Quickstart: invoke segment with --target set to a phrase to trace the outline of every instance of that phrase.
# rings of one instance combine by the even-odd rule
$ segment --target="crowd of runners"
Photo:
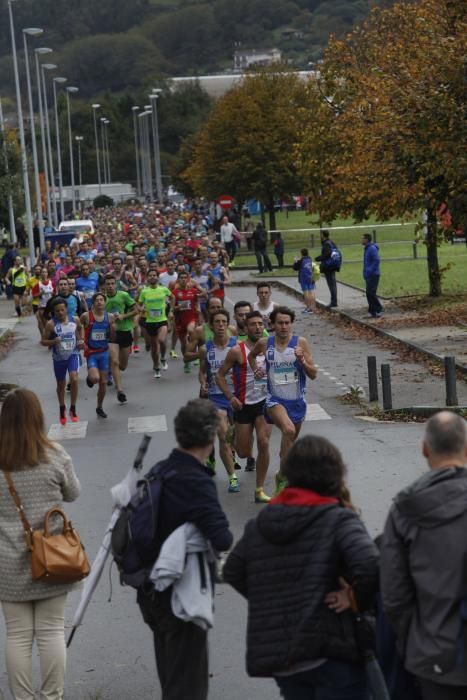
[[[51,350],[61,425],[78,421],[78,373],[85,364],[87,387],[97,386],[97,417],[107,419],[104,404],[108,387],[114,385],[117,402],[126,404],[132,369],[126,374],[131,353],[145,352],[155,381],[169,370],[169,360],[183,359],[185,373],[199,372],[199,395],[213,402],[219,413],[218,454],[228,474],[229,492],[239,492],[237,456],[246,460],[246,470],[256,470],[255,502],[269,502],[264,486],[269,464],[269,440],[273,424],[281,431],[280,455],[282,459],[298,435],[306,414],[305,391],[307,379],[314,379],[317,373],[307,340],[293,333],[294,311],[273,301],[271,285],[265,280],[258,283],[256,290],[245,289],[245,300],[235,303],[232,314],[224,307],[225,289],[231,282],[229,268],[238,240],[223,241],[203,211],[147,208],[139,209],[114,208],[92,212],[95,231],[73,238],[69,244],[49,243],[34,269],[28,270],[20,256],[16,256],[9,277],[13,283],[15,313],[20,316],[29,294],[36,317],[41,344]],[[277,488],[281,487],[281,471],[276,474]],[[215,453],[207,461],[215,469]],[[66,405],[67,390],[70,398],[68,412]],[[223,228],[231,224],[224,217]]]

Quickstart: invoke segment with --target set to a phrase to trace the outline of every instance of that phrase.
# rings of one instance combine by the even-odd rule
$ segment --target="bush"
[[[111,207],[114,205],[114,201],[111,197],[101,194],[103,195],[99,195],[93,200],[93,204],[94,208],[100,208]]]

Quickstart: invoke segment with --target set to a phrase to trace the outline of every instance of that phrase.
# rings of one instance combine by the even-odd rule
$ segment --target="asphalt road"
[[[339,403],[336,398],[348,384],[365,382],[366,354],[376,354],[379,362],[388,359],[384,350],[368,346],[365,341],[347,337],[323,317],[297,321],[296,330],[310,339],[315,359],[320,368],[319,378],[311,385],[307,401],[320,407],[312,410],[319,419],[305,422],[303,433],[313,432],[326,436],[341,448],[348,466],[349,481],[354,501],[362,508],[362,516],[373,536],[380,532],[392,495],[422,472],[424,465],[419,450],[422,429],[419,425],[367,423],[355,418],[353,408]],[[79,530],[91,557],[97,550],[111,511],[110,487],[123,477],[134,457],[141,435],[128,432],[128,419],[164,415],[169,430],[154,433],[145,463],[147,467],[166,455],[174,445],[172,427],[174,415],[184,402],[197,394],[197,372],[185,376],[181,360],[172,360],[161,380],[153,379],[149,357],[144,351],[132,357],[125,377],[128,405],[118,406],[114,389],[109,390],[105,406],[109,416],[107,421],[97,421],[95,414],[95,391],[87,388],[81,375],[78,409],[81,422],[88,421],[86,437],[67,440],[62,443],[72,456],[82,487],[81,498],[67,509]],[[120,588],[115,568],[110,575],[106,572],[69,651],[66,700],[98,699],[102,700],[159,699],[160,695],[155,669],[150,631],[142,622],[133,590]],[[273,681],[249,679],[244,669],[246,614],[246,603],[227,586],[218,586],[216,598],[216,626],[210,637],[211,659],[211,699],[216,700],[272,700],[280,696]],[[36,391],[42,400],[48,425],[57,422],[57,408],[51,360],[46,349],[40,346],[33,319],[29,317],[16,326],[18,341],[0,367],[1,380],[23,385]],[[220,466],[216,478],[221,499],[236,537],[240,535],[246,521],[257,513],[260,506],[253,504],[254,474],[240,472],[240,494],[228,494],[226,475]],[[396,391],[410,395],[422,389],[431,396],[441,392],[442,381],[427,375],[411,384],[410,377],[423,371],[419,366],[395,365]],[[277,463],[279,440],[275,429],[272,438],[272,462],[266,491],[272,490],[272,479]],[[231,288],[227,308],[241,298],[254,299],[254,290]],[[0,664],[0,696],[9,697],[3,660]],[[300,310],[299,302],[275,291],[274,299]],[[70,624],[80,594],[69,597],[67,620]],[[4,637],[0,632],[0,660],[3,656]]]

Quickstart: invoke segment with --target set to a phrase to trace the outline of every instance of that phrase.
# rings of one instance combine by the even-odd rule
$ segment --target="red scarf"
[[[332,504],[338,504],[338,499],[333,497],[323,496],[311,490],[297,487],[287,487],[280,493],[271,499],[270,504],[279,504],[293,506],[312,506]]]

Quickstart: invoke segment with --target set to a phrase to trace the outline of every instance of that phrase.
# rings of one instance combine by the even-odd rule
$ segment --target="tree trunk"
[[[427,232],[426,241],[428,270],[429,290],[429,295],[433,297],[438,297],[442,295],[441,282],[441,273],[439,268],[438,251],[437,220],[435,208],[430,204],[427,209]]]
[[[270,198],[268,202],[269,224],[269,229],[270,231],[274,231],[277,229],[276,224],[276,215],[274,203],[274,199]]]

